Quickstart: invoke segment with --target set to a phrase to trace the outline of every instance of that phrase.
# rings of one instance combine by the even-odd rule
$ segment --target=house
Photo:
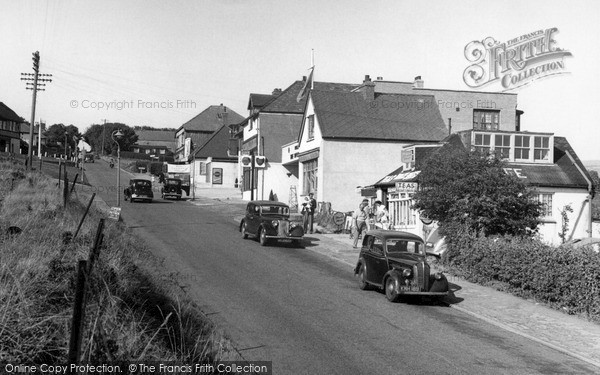
[[[222,104],[210,106],[193,118],[179,127],[175,133],[176,144],[175,157],[175,162],[188,162],[191,155],[191,150],[199,147],[205,143],[222,125],[238,124],[244,120],[242,116]]]
[[[251,94],[248,107],[249,116],[237,126],[237,136],[240,140],[240,155],[252,155],[266,158],[266,163],[263,168],[256,169],[254,176],[254,184],[251,180],[252,168],[240,166],[240,177],[243,199],[267,199],[271,196],[278,200],[294,206],[297,201],[297,194],[289,192],[297,191],[298,181],[298,165],[282,159],[282,146],[296,142],[302,121],[305,106],[307,101],[307,97],[299,98],[299,94],[308,83],[307,78],[303,76],[303,80],[296,81],[284,90],[275,89],[268,100],[268,95]],[[321,82],[313,82],[314,89],[326,91],[336,91],[349,92],[359,85],[339,83]]]
[[[282,148],[286,165],[297,165],[299,169],[299,196],[313,192],[318,201],[330,202],[333,209],[342,212],[354,210],[360,201],[357,191],[368,182],[377,180],[399,162],[403,147],[414,143],[435,144],[447,136],[448,132],[433,95],[416,94],[375,94],[374,84],[367,75],[361,87],[349,92],[311,90],[308,99],[296,145],[287,145]]]
[[[176,143],[174,138],[175,134],[175,130],[157,130],[145,128],[147,129],[135,129],[135,132],[138,137],[138,139],[132,147],[132,151],[136,153],[140,153],[148,155],[152,158],[167,161],[173,161],[173,155]]]
[[[194,186],[197,188],[238,188],[238,157],[237,153],[231,154],[228,149],[230,137],[230,128],[223,124],[205,143],[193,152],[193,172]]]
[[[29,123],[20,123],[20,137],[21,141],[29,145],[30,139],[30,127]],[[37,154],[38,150],[39,133],[39,129],[40,125],[36,124],[33,130],[33,138],[34,154]],[[47,138],[44,134],[45,130],[45,124],[42,123],[41,145],[44,146],[46,145]]]
[[[15,112],[3,103],[0,101],[0,152],[20,153],[20,138],[21,125],[24,121]]]
[[[455,133],[436,146],[408,145],[402,151],[402,159],[399,167],[372,185],[377,191],[377,198],[387,204],[390,215],[391,229],[407,231],[426,238],[436,224],[420,216],[419,212],[413,209],[412,195],[418,188],[417,178],[430,154],[443,147],[458,147],[496,156],[507,163],[506,173],[522,179],[526,184],[535,189],[538,201],[543,203],[543,215],[539,229],[540,239],[552,244],[559,244],[561,240],[559,234],[562,229],[562,213],[566,213],[568,220],[568,238],[579,238],[592,236],[592,216],[591,201],[594,189],[591,177],[566,139],[552,133],[481,130],[468,130]],[[569,206],[573,212],[564,209]]]

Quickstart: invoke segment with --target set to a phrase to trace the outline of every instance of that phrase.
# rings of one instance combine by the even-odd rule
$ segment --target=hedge
[[[500,282],[508,287],[508,291],[520,296],[545,302],[555,308],[563,310],[570,314],[585,315],[591,320],[600,322],[600,254],[589,248],[573,248],[568,246],[554,247],[547,245],[536,239],[507,236],[490,238],[464,233],[460,233],[449,240],[449,252],[446,262],[452,272],[456,273],[471,281],[485,284]]]

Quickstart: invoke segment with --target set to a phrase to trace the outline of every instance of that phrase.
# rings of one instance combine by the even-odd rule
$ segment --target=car
[[[262,246],[266,246],[271,240],[289,240],[299,246],[304,235],[302,224],[290,221],[290,209],[287,204],[280,202],[259,200],[249,202],[246,207],[245,214],[239,225],[239,229],[244,239],[250,235],[257,238]]]
[[[447,278],[440,272],[431,273],[431,269],[426,259],[427,255],[437,256],[432,253],[426,253],[425,243],[421,237],[407,232],[387,230],[370,230],[364,236],[358,261],[354,271],[358,278],[358,285],[360,289],[365,290],[374,287],[384,289],[386,298],[391,302],[397,302],[404,296],[426,296],[441,299],[448,295],[449,287]]]
[[[161,190],[161,194],[163,199],[170,198],[174,198],[180,200],[182,196],[182,180],[175,178],[166,178],[163,186]]]
[[[95,158],[94,154],[86,154],[84,159],[84,163],[93,163],[95,162]]]
[[[128,187],[124,190],[125,202],[129,199],[132,204],[135,200],[142,201],[152,202],[153,198],[152,183],[150,180],[144,179],[130,179]]]

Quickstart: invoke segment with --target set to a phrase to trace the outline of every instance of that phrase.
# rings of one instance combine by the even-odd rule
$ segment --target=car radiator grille
[[[279,221],[278,231],[278,235],[281,236],[288,236],[289,228],[289,222],[285,221]]]
[[[429,266],[423,262],[419,262],[413,266],[413,283],[417,283],[420,287],[422,291],[427,291],[429,282]]]

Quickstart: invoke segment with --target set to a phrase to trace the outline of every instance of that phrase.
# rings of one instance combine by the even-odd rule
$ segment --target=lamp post
[[[120,140],[123,136],[124,135],[119,128],[118,130],[113,131],[111,135],[112,139],[116,143],[117,147],[117,207],[120,207],[120,153],[120,145],[117,140]],[[116,137],[117,139],[114,138]]]

